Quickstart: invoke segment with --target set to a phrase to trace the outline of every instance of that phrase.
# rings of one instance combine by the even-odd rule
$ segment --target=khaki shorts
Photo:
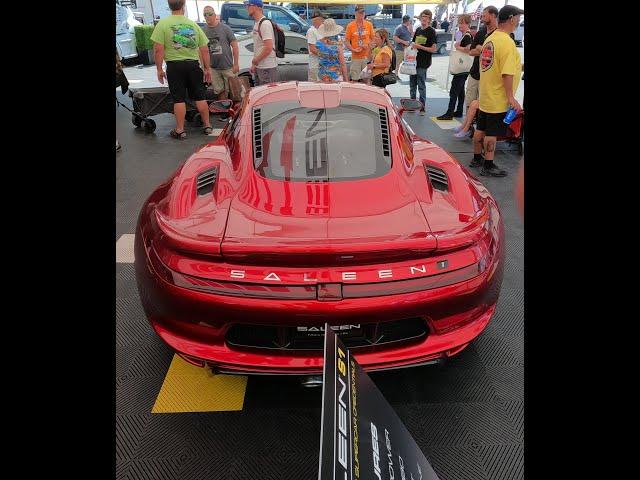
[[[229,84],[228,79],[232,77],[236,77],[236,73],[233,73],[232,69],[221,70],[217,70],[212,68],[211,71],[212,83],[214,94],[218,95],[224,91],[229,95]]]
[[[473,77],[469,76],[467,81],[467,85],[465,95],[465,103],[467,107],[470,105],[473,100],[479,100],[479,80],[475,80]]]
[[[318,68],[309,68],[308,75],[308,81],[312,81],[315,82],[319,81],[318,76]]]
[[[396,64],[396,74],[400,73],[399,72],[400,66],[404,58],[404,50],[395,50]]]
[[[361,79],[362,70],[366,67],[368,59],[364,58],[362,59],[352,59],[350,66],[349,75],[351,80],[356,81]]]

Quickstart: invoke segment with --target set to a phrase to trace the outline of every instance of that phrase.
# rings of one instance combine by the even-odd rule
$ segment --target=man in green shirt
[[[210,123],[208,106],[206,100],[204,82],[211,83],[210,61],[208,47],[208,39],[200,27],[194,22],[184,16],[184,8],[185,0],[167,0],[172,15],[160,20],[156,26],[151,37],[154,44],[154,50],[158,81],[163,85],[165,77],[169,84],[169,89],[174,101],[174,114],[176,118],[176,128],[170,132],[171,136],[178,139],[185,138],[184,125],[186,110],[186,98],[187,92],[190,99],[194,101],[205,126],[204,133],[209,135],[212,130]],[[163,70],[163,60],[167,63],[166,76]],[[204,75],[199,63],[199,59],[204,67]]]

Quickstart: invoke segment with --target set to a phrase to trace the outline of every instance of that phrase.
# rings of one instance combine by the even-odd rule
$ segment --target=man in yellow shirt
[[[485,40],[480,57],[479,107],[477,121],[477,127],[473,138],[474,156],[470,166],[475,167],[482,165],[481,176],[505,177],[506,172],[494,164],[494,159],[497,136],[506,136],[507,126],[503,121],[510,106],[518,111],[522,109],[514,95],[517,89],[521,75],[521,58],[513,40],[509,34],[515,31],[520,21],[520,15],[524,14],[523,10],[512,5],[505,5],[498,13],[498,28]],[[484,158],[481,153],[484,146]]]
[[[347,25],[345,32],[346,47],[352,51],[352,57],[349,74],[351,81],[359,81],[361,78],[362,70],[366,67],[370,51],[370,46],[374,37],[374,29],[372,23],[364,19],[365,15],[365,9],[363,5],[356,5],[355,10],[355,19]]]

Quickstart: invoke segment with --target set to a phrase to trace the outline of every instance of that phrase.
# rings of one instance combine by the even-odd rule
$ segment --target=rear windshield
[[[262,106],[254,111],[254,122],[261,125],[254,125],[254,165],[259,174],[270,179],[293,181],[336,181],[371,178],[382,176],[390,170],[391,162],[388,146],[383,150],[379,106],[355,103],[343,104],[336,108],[314,109],[301,107],[298,102],[280,102]]]

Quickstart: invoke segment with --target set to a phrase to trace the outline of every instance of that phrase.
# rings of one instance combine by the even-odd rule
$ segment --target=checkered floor
[[[172,363],[173,353],[158,339],[146,321],[135,287],[131,246],[137,216],[144,199],[200,145],[211,140],[198,129],[187,129],[188,139],[179,142],[167,136],[174,122],[172,115],[156,116],[157,130],[151,135],[133,127],[129,113],[120,107],[116,114],[117,136],[124,149],[116,155],[117,186],[116,223],[116,352],[116,478],[121,479],[214,479],[308,480],[316,478],[320,433],[321,389],[302,389],[292,379],[249,377],[241,410],[198,413],[152,413]],[[502,210],[506,229],[507,257],[502,291],[497,311],[487,330],[468,348],[443,367],[425,367],[375,374],[371,376],[408,428],[442,480],[523,479],[523,223],[517,213],[513,193],[519,157],[512,147],[499,145],[495,161],[510,174],[505,178],[480,178],[495,196]],[[428,118],[445,112],[447,98],[427,98],[427,116],[405,115],[414,130],[448,150],[465,165],[471,158],[471,141],[454,139],[451,131],[441,129]]]

